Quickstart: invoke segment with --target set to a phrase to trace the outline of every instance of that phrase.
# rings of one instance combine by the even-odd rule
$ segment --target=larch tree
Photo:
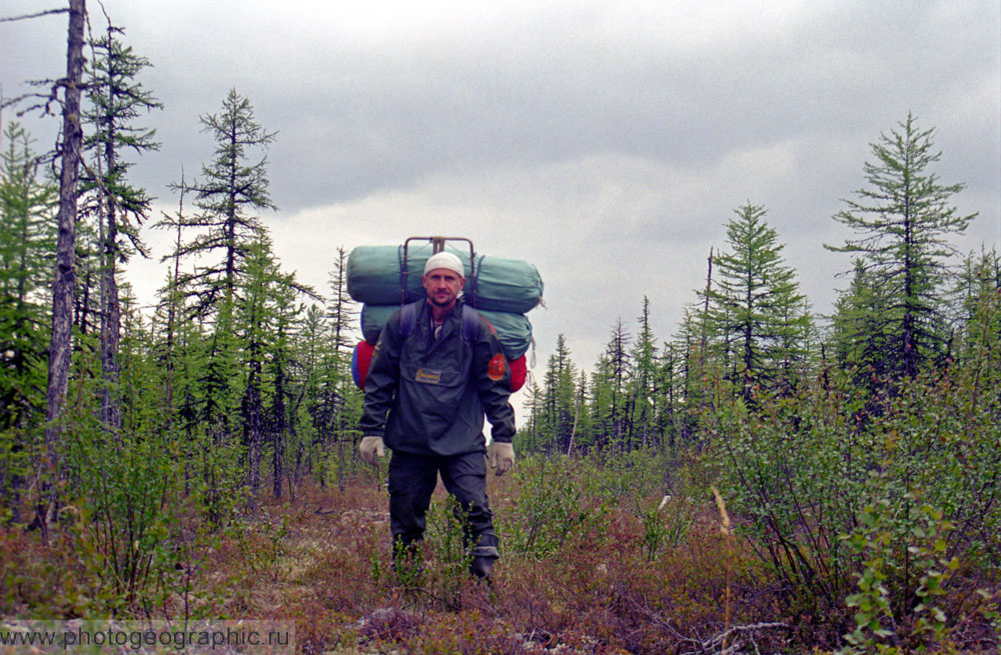
[[[633,446],[637,440],[644,447],[650,445],[654,426],[658,392],[657,347],[650,323],[649,297],[644,296],[641,314],[638,318],[639,330],[631,352],[634,373],[630,385],[630,414],[628,439]]]
[[[240,399],[247,391],[241,384],[248,372],[239,367],[241,345],[236,335],[235,312],[242,301],[238,296],[248,260],[258,242],[266,238],[266,230],[255,212],[276,208],[270,199],[265,150],[275,137],[256,123],[250,101],[231,89],[219,113],[201,116],[203,131],[211,135],[216,144],[212,162],[201,166],[201,180],[172,186],[185,194],[194,194],[197,211],[191,215],[180,213],[163,221],[159,225],[179,231],[172,257],[177,275],[174,285],[183,292],[185,310],[210,327],[206,357],[199,379],[199,413],[207,428],[218,437],[233,432],[233,416],[239,416]],[[207,259],[210,263],[183,272],[179,264],[193,259]]]
[[[875,282],[873,271],[867,270],[861,259],[856,259],[848,288],[840,294],[835,303],[835,311],[831,319],[831,343],[835,360],[843,370],[852,371],[857,384],[871,393],[876,391],[894,367],[893,359],[886,356],[890,351],[889,343],[891,336],[890,314],[887,310],[887,299]]]
[[[326,429],[329,433],[323,436],[325,443],[332,436],[336,442],[339,462],[343,461],[343,454],[347,439],[354,424],[353,413],[349,408],[357,405],[360,391],[355,388],[349,372],[355,329],[351,327],[357,314],[354,304],[347,291],[347,253],[343,246],[338,246],[329,278],[330,294],[327,303],[327,315],[331,349],[330,356],[325,362],[322,388],[323,402],[330,419]]]
[[[265,150],[275,139],[275,133],[268,132],[256,122],[253,109],[248,99],[231,90],[227,96],[219,113],[200,117],[203,128],[215,141],[216,147],[212,161],[201,168],[201,178],[185,188],[194,194],[198,212],[181,221],[180,228],[194,230],[197,235],[180,245],[176,254],[183,258],[191,256],[221,256],[216,261],[186,274],[181,280],[193,301],[192,306],[199,314],[208,315],[216,311],[224,300],[233,303],[243,263],[247,258],[253,243],[263,236],[265,230],[256,212],[276,208],[270,198],[266,154],[254,155]]]
[[[592,378],[592,425],[602,433],[597,435],[596,446],[625,450],[627,446],[625,442],[626,424],[629,417],[627,409],[628,402],[627,389],[632,373],[632,365],[629,345],[631,338],[620,317],[613,326],[611,338],[606,347],[605,351],[601,354]]]
[[[951,235],[963,233],[975,215],[961,215],[951,204],[951,197],[965,188],[963,184],[943,185],[930,168],[942,155],[933,148],[934,129],[921,130],[910,112],[898,129],[882,135],[871,147],[875,160],[864,164],[866,186],[855,192],[856,199],[843,201],[848,206],[833,217],[856,234],[841,246],[824,246],[833,251],[857,255],[873,292],[882,297],[881,323],[885,326],[886,350],[883,355],[891,364],[890,374],[914,376],[922,363],[943,352],[947,338],[944,323],[943,281],[948,268],[948,260],[956,251],[947,241]]]
[[[0,404],[5,410],[0,416],[0,431],[17,426],[26,427],[43,406],[41,393],[45,385],[45,340],[50,300],[47,288],[51,273],[51,258],[55,250],[55,228],[54,224],[56,189],[52,183],[38,179],[39,160],[32,148],[30,135],[18,123],[12,123],[5,128],[6,149],[0,155]]]
[[[83,135],[81,116],[81,94],[84,66],[83,48],[86,13],[85,0],[69,0],[69,18],[67,48],[67,73],[59,85],[63,88],[61,141],[57,148],[60,164],[58,231],[55,270],[52,297],[52,326],[49,350],[49,367],[47,387],[45,443],[48,480],[43,493],[48,498],[40,499],[38,520],[46,532],[53,518],[58,499],[51,493],[55,488],[54,483],[59,474],[59,454],[63,435],[62,416],[68,390],[72,350],[72,332],[75,277],[75,255],[78,187]]]
[[[732,350],[738,366],[736,372],[745,402],[751,399],[754,383],[773,378],[782,361],[804,346],[810,323],[805,297],[799,293],[794,270],[783,263],[781,252],[784,246],[777,242],[777,232],[764,221],[765,208],[748,204],[735,210],[736,217],[727,224],[727,240],[730,250],[717,255],[714,261],[717,274],[714,287],[709,291],[711,325],[725,349]]]
[[[525,388],[525,398],[524,405],[527,415],[520,428],[516,442],[520,450],[531,452],[535,451],[539,444],[539,434],[543,418],[544,408],[544,390],[534,378],[527,381]]]
[[[665,341],[660,349],[660,355],[656,360],[657,392],[655,399],[655,424],[660,442],[673,449],[676,443],[678,428],[677,418],[681,400],[684,396],[683,379],[682,372],[684,368],[684,349],[672,341]]]
[[[354,309],[354,303],[347,291],[347,262],[348,254],[343,246],[338,246],[333,264],[333,268],[329,276],[330,297],[327,304],[333,347],[339,355],[351,352],[352,346],[352,337],[355,331],[351,326],[357,313]]]
[[[291,424],[287,409],[297,403],[290,400],[292,384],[290,379],[291,335],[301,307],[295,305],[296,294],[303,293],[316,298],[312,290],[296,281],[294,274],[283,273],[271,250],[270,240],[266,236],[251,244],[248,250],[235,310],[234,323],[240,343],[241,368],[247,376],[241,403],[244,440],[248,450],[248,485],[253,493],[260,487],[260,472],[266,437],[271,436],[272,454],[273,489],[276,499],[281,497],[281,486],[285,473],[286,441]],[[265,394],[270,396],[270,403],[265,402]]]
[[[47,288],[51,273],[51,258],[55,249],[55,186],[38,179],[38,159],[31,147],[31,140],[24,128],[14,122],[5,129],[6,149],[0,155],[0,409],[0,498],[18,517],[19,505],[16,499],[30,473],[31,456],[38,446],[30,428],[39,425],[45,407],[46,355],[45,347],[51,303]]]
[[[124,45],[119,37],[124,32],[109,22],[106,33],[91,44],[94,56],[89,76],[88,93],[90,108],[83,114],[94,131],[84,139],[84,149],[93,152],[95,169],[87,167],[81,181],[81,193],[91,201],[84,201],[84,210],[95,215],[99,225],[101,366],[104,383],[101,393],[101,420],[109,429],[116,430],[120,424],[118,402],[115,396],[120,370],[118,355],[121,332],[121,312],[116,269],[134,250],[146,255],[144,245],[138,236],[138,228],[149,214],[151,199],[145,190],[130,183],[126,177],[132,164],[125,159],[124,153],[141,154],[159,149],[153,129],[136,126],[135,121],[140,115],[163,107],[135,78],[151,64],[148,60],[135,54],[131,47]]]
[[[570,445],[570,439],[574,422],[576,368],[573,362],[563,334],[559,334],[557,338],[556,351],[549,358],[544,379],[543,421],[547,430],[552,432],[552,443],[557,451],[566,453]]]
[[[322,489],[326,489],[330,469],[328,451],[330,438],[333,432],[334,411],[332,401],[325,391],[333,388],[337,377],[333,364],[334,358],[333,347],[328,336],[328,326],[323,306],[314,302],[306,310],[297,334],[296,348],[302,373],[301,425],[302,438],[309,442],[311,467]]]
[[[165,332],[159,355],[166,372],[165,385],[165,399],[168,406],[173,407],[175,384],[175,370],[178,359],[177,347],[179,333],[188,323],[182,319],[185,312],[185,296],[180,285],[180,254],[185,220],[184,199],[187,189],[182,168],[181,181],[176,187],[179,193],[177,213],[171,214],[161,211],[161,219],[152,226],[158,229],[168,229],[173,232],[174,246],[171,253],[161,257],[161,263],[170,262],[165,285],[157,291],[160,301],[157,311],[161,316]]]

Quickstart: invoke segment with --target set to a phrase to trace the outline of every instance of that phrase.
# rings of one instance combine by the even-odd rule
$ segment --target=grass
[[[519,476],[489,477],[488,492],[501,534],[503,555],[489,585],[472,580],[456,562],[456,553],[437,552],[448,530],[449,511],[434,514],[436,537],[425,542],[425,571],[419,576],[404,578],[390,570],[388,499],[383,482],[367,471],[349,482],[343,491],[304,486],[294,504],[260,503],[231,529],[216,536],[205,549],[155,586],[144,603],[121,604],[94,575],[94,565],[78,534],[64,528],[47,546],[36,533],[6,528],[0,535],[3,591],[0,606],[5,617],[38,618],[130,616],[295,620],[298,652],[309,654],[441,653],[470,655],[539,653],[642,654],[717,652],[809,652],[813,648],[833,650],[843,632],[841,625],[804,622],[783,610],[782,592],[746,543],[721,530],[721,516],[710,490],[661,502],[662,492],[627,498],[591,487],[587,465],[546,473],[559,478],[558,490],[574,489],[575,510],[556,513],[564,525],[550,525],[545,549],[506,547],[517,542],[508,531],[527,530],[535,514],[567,498],[553,496],[553,487],[536,484],[539,469],[527,461]],[[664,542],[652,556],[650,547],[651,513],[639,513],[637,507],[659,507],[665,521],[677,522],[677,511],[686,512],[684,535]],[[433,503],[442,508],[446,497],[440,484]]]

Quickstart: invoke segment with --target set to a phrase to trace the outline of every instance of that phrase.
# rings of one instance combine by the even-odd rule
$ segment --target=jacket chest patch
[[[419,383],[436,385],[440,384],[442,372],[439,370],[420,368],[416,371],[415,377],[415,381]]]
[[[494,381],[499,381],[504,377],[506,360],[502,354],[498,353],[489,361],[487,371],[488,378]]]

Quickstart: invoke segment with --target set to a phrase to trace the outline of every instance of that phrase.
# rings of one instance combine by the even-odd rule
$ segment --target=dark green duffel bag
[[[425,294],[421,280],[424,264],[433,252],[431,244],[409,245],[404,263],[404,246],[360,246],[351,251],[347,265],[347,286],[350,296],[357,302],[374,305],[397,305],[422,298]],[[519,260],[473,254],[448,246],[446,250],[458,256],[464,265],[466,278],[464,293],[467,303],[480,310],[524,314],[539,304],[543,291],[543,283],[537,269],[529,263]]]
[[[478,310],[481,315],[495,329],[505,355],[510,360],[515,360],[525,354],[531,344],[532,330],[529,320],[524,315],[505,312]],[[368,343],[373,344],[377,342],[382,329],[393,312],[400,309],[400,305],[373,305],[365,304],[362,309],[361,318],[363,336]]]

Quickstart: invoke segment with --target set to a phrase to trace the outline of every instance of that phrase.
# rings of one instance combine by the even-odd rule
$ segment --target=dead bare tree
[[[77,191],[83,134],[81,119],[81,92],[84,63],[83,53],[86,6],[84,0],[69,0],[69,17],[66,77],[56,83],[63,89],[62,115],[63,119],[61,142],[57,148],[61,163],[56,270],[53,285],[52,330],[49,351],[49,364],[46,411],[45,448],[46,479],[42,484],[38,519],[44,534],[51,522],[56,506],[55,483],[59,473],[59,454],[63,431],[61,420],[67,393],[72,350],[72,323],[75,270],[74,252],[76,236]]]

